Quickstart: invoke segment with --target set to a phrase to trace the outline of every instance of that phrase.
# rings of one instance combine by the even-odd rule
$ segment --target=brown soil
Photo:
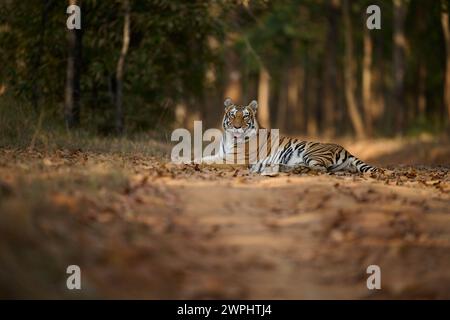
[[[104,155],[72,150],[45,153],[10,150],[0,150],[0,298],[184,298],[307,299],[450,298],[450,176],[448,167],[438,165],[448,163],[448,146],[414,145],[382,154],[381,150],[391,150],[386,142],[355,145],[351,152],[374,163],[390,168],[383,174],[369,176],[320,174],[310,172],[294,175],[285,174],[274,178],[249,175],[243,167],[174,165],[152,157]],[[82,291],[70,291],[65,288],[66,266],[78,264],[82,271]],[[368,290],[366,268],[373,264],[381,267],[381,290]],[[400,166],[415,155],[431,166]],[[430,153],[419,155],[418,148],[428,148]]]

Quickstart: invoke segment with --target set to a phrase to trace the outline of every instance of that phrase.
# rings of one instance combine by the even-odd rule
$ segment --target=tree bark
[[[386,61],[383,57],[384,50],[385,44],[381,35],[379,33],[372,36],[373,50],[373,61],[377,61],[372,63],[375,66],[372,70],[371,85],[372,89],[371,96],[371,116],[373,125],[378,124],[380,120],[385,118],[386,112],[386,96],[387,92],[385,79],[386,75]],[[389,131],[389,128],[387,128],[387,120],[382,122],[383,125],[378,127],[381,131]]]
[[[404,98],[404,87],[405,65],[406,40],[404,27],[407,9],[407,2],[404,0],[393,0],[394,7],[393,16],[393,60],[394,82],[394,111],[396,111],[395,122],[397,133],[402,134],[405,128],[406,108]]]
[[[284,70],[281,75],[281,78],[278,93],[279,91],[278,100],[278,108],[277,121],[276,128],[280,129],[280,131],[286,131],[286,118],[288,110],[288,77],[287,72],[288,74],[289,70],[285,70],[288,68],[284,68]]]
[[[426,115],[426,108],[427,102],[426,91],[427,73],[427,69],[425,63],[421,62],[419,63],[418,74],[418,80],[417,101],[417,108],[418,116],[422,119],[424,119]]]
[[[447,123],[450,127],[450,31],[449,26],[448,1],[443,0],[442,3],[441,23],[445,40],[446,54],[446,65],[445,74],[444,95],[444,102],[447,112]]]
[[[230,98],[234,101],[238,103],[245,103],[241,101],[242,97],[241,78],[242,76],[239,64],[239,59],[234,49],[229,47],[226,60],[226,65],[227,81],[225,91],[225,98]]]
[[[124,128],[124,122],[123,99],[123,82],[125,62],[129,46],[130,38],[130,9],[129,0],[123,0],[124,20],[123,32],[122,47],[116,69],[116,95],[115,99],[116,111],[116,119],[115,123],[116,131],[119,135],[123,134]]]
[[[259,122],[262,127],[266,128],[270,128],[270,121],[269,102],[270,80],[270,76],[267,70],[262,66],[261,66],[260,70],[258,90],[258,101],[259,107],[258,105]]]
[[[364,112],[364,116],[366,131],[368,136],[372,136],[373,132],[373,122],[372,118],[373,112],[372,89],[372,59],[373,45],[369,30],[364,27],[363,38],[363,47],[364,51],[363,56],[362,84],[362,93]]]
[[[293,132],[301,130],[301,122],[303,118],[304,109],[302,97],[303,86],[304,76],[304,71],[302,66],[300,62],[294,61],[295,65],[289,70],[287,100],[288,111],[290,115],[287,127],[290,132]]]
[[[305,121],[306,119],[305,127],[305,131],[308,137],[314,137],[318,135],[317,108],[318,104],[317,99],[319,96],[318,84],[319,76],[317,70],[316,65],[311,57],[308,46],[307,44],[305,47],[305,79],[307,79],[305,82]]]
[[[344,67],[345,90],[345,94],[349,116],[357,137],[362,138],[366,137],[366,132],[363,123],[361,115],[358,109],[357,100],[355,94],[356,85],[355,78],[355,72],[356,68],[355,59],[353,51],[353,38],[350,15],[349,0],[343,0],[343,16],[344,28],[345,44]]]
[[[48,13],[50,9],[53,4],[53,0],[42,0],[41,17],[41,22],[39,36],[37,42],[37,47],[36,54],[34,55],[32,64],[33,70],[32,77],[33,75],[32,96],[31,98],[34,109],[37,110],[39,105],[40,93],[40,88],[39,84],[41,60],[44,53],[44,44],[46,31],[47,27]]]
[[[79,125],[80,121],[80,81],[82,58],[82,30],[74,29],[72,30],[68,30],[68,54],[66,74],[65,95],[65,117],[66,127],[70,129]],[[69,0],[69,5],[76,5],[81,6],[81,0]]]
[[[338,71],[337,67],[338,63],[336,58],[338,35],[338,20],[340,1],[338,0],[331,0],[327,6],[327,31],[325,47],[325,58],[323,74],[323,103],[324,119],[323,134],[327,137],[334,137],[336,130],[335,125],[337,109],[337,75]]]

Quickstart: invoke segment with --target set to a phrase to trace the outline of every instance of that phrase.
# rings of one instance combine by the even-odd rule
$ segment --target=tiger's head
[[[258,106],[257,101],[253,100],[249,105],[245,106],[234,104],[230,98],[227,98],[224,102],[225,108],[223,122],[223,129],[234,137],[239,138],[243,138],[255,135],[259,127],[257,120],[256,114]]]

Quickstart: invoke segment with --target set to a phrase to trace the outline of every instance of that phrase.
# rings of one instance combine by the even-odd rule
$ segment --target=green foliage
[[[202,97],[206,65],[216,58],[207,45],[208,36],[220,37],[219,21],[211,12],[211,5],[220,6],[220,1],[168,1],[160,0],[146,1],[131,1],[131,42],[126,62],[125,85],[125,106],[129,131],[154,128],[158,121],[169,123],[172,119],[171,112],[167,112],[176,102],[189,95],[195,102]],[[0,4],[2,15],[0,34],[0,42],[8,45],[0,48],[0,59],[6,64],[0,70],[1,80],[17,99],[34,100],[33,95],[39,95],[39,109],[57,110],[62,119],[61,104],[63,100],[67,49],[66,42],[66,3],[62,1],[50,1],[14,2],[7,1]],[[81,83],[82,95],[82,122],[94,123],[100,132],[109,132],[114,114],[111,93],[117,62],[122,44],[123,20],[120,1],[107,1],[85,0],[82,3],[83,59]],[[163,119],[158,116],[164,113]]]
[[[277,97],[283,88],[283,76],[293,67],[301,65],[308,78],[313,77],[317,84],[308,95],[321,97],[327,50],[327,37],[331,2],[310,0],[245,1],[239,0],[135,0],[131,3],[131,42],[125,62],[124,89],[124,104],[127,133],[150,130],[169,131],[174,121],[174,108],[179,103],[185,104],[191,114],[199,113],[201,117],[220,105],[227,77],[227,51],[234,50],[239,58],[237,63],[242,72],[242,85],[245,95],[254,94],[260,69],[266,67],[271,77],[271,113],[278,108]],[[0,99],[9,99],[6,104],[13,120],[20,112],[10,106],[25,104],[37,122],[41,113],[59,125],[63,123],[64,88],[66,75],[67,57],[66,0],[19,1],[5,0],[0,2],[0,62],[0,90],[6,89],[6,93]],[[82,0],[82,25],[83,37],[81,83],[81,122],[83,128],[101,135],[113,133],[115,74],[123,39],[123,1]],[[418,0],[409,0],[405,28],[407,39],[405,89],[405,100],[408,104],[409,124],[420,129],[417,108],[418,69],[425,66],[426,121],[442,127],[444,123],[443,89],[446,53],[441,24],[441,1],[426,2]],[[393,78],[392,60],[393,6],[392,1],[374,0],[349,1],[358,81],[356,98],[361,100],[361,82],[363,50],[363,38],[366,18],[365,9],[370,3],[380,5],[382,14],[382,29],[369,32],[373,43],[373,66],[381,75],[376,89],[387,105],[392,102]],[[341,8],[338,4],[333,14],[336,29],[335,54],[337,79],[342,79],[344,47]],[[348,120],[343,93],[344,85],[339,83],[334,96],[341,100],[335,119]],[[383,123],[396,112],[386,107],[377,122],[381,133],[389,130]],[[321,122],[323,102],[319,99],[315,106],[308,106]]]

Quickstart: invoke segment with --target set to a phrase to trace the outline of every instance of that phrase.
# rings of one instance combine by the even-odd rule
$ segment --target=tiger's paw
[[[330,175],[337,176],[344,176],[349,175],[349,173],[345,171],[338,171],[332,172],[332,171],[327,173]]]
[[[266,176],[274,177],[279,175],[279,167],[278,165],[276,166],[269,166],[265,167],[263,171],[262,170],[261,175]]]

